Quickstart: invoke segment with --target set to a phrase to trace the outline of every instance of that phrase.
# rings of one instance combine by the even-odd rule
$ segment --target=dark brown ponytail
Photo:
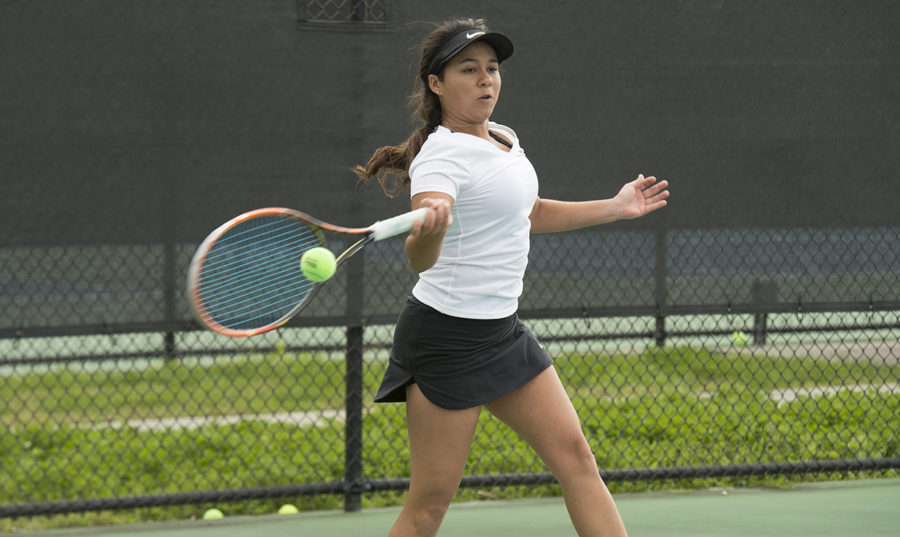
[[[431,90],[428,84],[426,74],[432,61],[444,42],[460,30],[468,28],[479,28],[487,31],[486,22],[481,19],[457,19],[441,24],[425,38],[421,46],[421,58],[415,83],[408,105],[414,109],[413,118],[419,125],[405,141],[398,145],[381,147],[376,150],[365,167],[357,166],[352,169],[363,183],[375,179],[388,197],[394,197],[404,190],[410,183],[408,172],[410,165],[429,135],[435,130],[442,120],[442,111],[439,99]],[[444,77],[441,72],[438,77]]]

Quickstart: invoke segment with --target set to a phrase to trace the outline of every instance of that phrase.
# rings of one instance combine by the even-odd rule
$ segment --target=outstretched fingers
[[[639,176],[638,180],[641,187],[641,193],[644,198],[644,214],[657,210],[668,205],[666,200],[669,196],[668,185],[668,181],[664,180],[659,181],[653,176],[647,177]]]

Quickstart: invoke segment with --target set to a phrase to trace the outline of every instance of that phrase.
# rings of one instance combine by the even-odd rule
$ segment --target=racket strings
[[[277,261],[288,260],[295,258],[299,260],[305,250],[318,245],[315,235],[306,241],[299,243],[292,237],[286,234],[280,238],[273,236],[270,230],[269,235],[262,240],[270,241],[265,246],[254,242],[245,237],[242,241],[235,240],[225,241],[220,240],[209,253],[204,264],[208,272],[221,271],[228,276],[216,282],[219,287],[225,287],[247,279],[259,271],[259,264],[276,262],[276,266],[283,269],[280,274],[269,271],[272,276],[283,276],[293,272],[293,268]]]
[[[226,231],[211,247],[204,261],[199,280],[199,293],[206,312],[213,321],[229,329],[244,330],[257,328],[277,322],[291,312],[316,285],[305,277],[299,267],[300,258],[306,250],[322,243],[321,232],[302,221],[285,215],[265,215],[244,221]]]

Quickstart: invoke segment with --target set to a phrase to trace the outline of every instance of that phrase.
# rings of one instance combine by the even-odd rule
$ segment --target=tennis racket
[[[347,228],[326,223],[301,212],[285,208],[262,208],[245,213],[228,221],[215,230],[201,243],[191,262],[188,277],[188,296],[197,317],[203,325],[221,334],[237,337],[254,335],[269,331],[283,325],[307,306],[322,283],[307,279],[300,267],[301,256],[310,248],[322,246],[325,242],[324,231],[361,237],[335,259],[338,266],[371,243],[409,231],[416,222],[424,221],[427,209],[423,208],[382,221],[377,222],[366,228]]]

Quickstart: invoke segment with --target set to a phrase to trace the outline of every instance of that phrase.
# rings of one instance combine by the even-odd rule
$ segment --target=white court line
[[[169,429],[183,429],[192,430],[208,425],[220,426],[225,425],[233,425],[246,421],[262,421],[268,423],[278,423],[295,425],[299,427],[306,426],[321,426],[332,420],[344,421],[346,413],[342,410],[321,410],[319,411],[302,411],[278,413],[199,417],[180,417],[119,420],[96,423],[88,426],[93,429],[118,429],[127,427],[136,429],[140,431],[155,431]]]
[[[116,420],[90,424],[89,429],[118,429],[126,427],[144,431],[156,431],[170,429],[182,429],[193,430],[207,425],[220,426],[237,424],[244,421],[262,421],[268,423],[292,424],[299,427],[308,426],[322,426],[333,420],[344,421],[346,413],[342,410],[322,410],[318,411],[301,411],[277,413],[202,417],[181,417]],[[852,385],[820,386],[809,388],[798,388],[778,389],[770,391],[767,396],[779,405],[793,402],[802,397],[815,398],[834,395],[847,390],[856,393],[874,391],[883,394],[900,394],[900,384],[894,383],[877,385],[869,384]],[[714,393],[704,392],[697,395],[701,400],[713,397]],[[620,400],[616,398],[609,399],[615,402]]]
[[[900,394],[900,385],[893,383],[876,385],[871,384],[851,385],[825,386],[819,386],[811,388],[781,389],[770,391],[767,397],[779,404],[785,404],[795,401],[801,397],[814,397],[832,396],[841,392],[848,391],[858,393],[873,390],[879,393],[896,394]]]

